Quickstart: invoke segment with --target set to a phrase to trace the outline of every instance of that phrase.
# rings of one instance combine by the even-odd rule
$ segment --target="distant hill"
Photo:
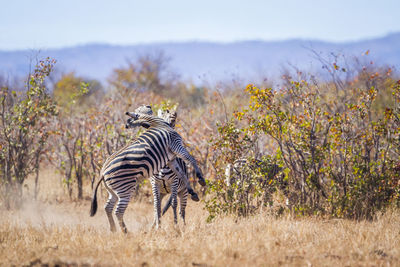
[[[39,53],[40,58],[47,56],[57,59],[57,67],[59,71],[68,71],[75,70],[77,74],[105,82],[114,68],[126,65],[126,60],[133,60],[141,55],[157,53],[161,51],[167,56],[171,58],[170,64],[171,70],[177,73],[185,80],[191,80],[197,83],[241,78],[243,82],[248,82],[252,79],[263,77],[273,77],[279,74],[285,66],[289,63],[303,69],[321,68],[313,56],[310,49],[327,54],[331,52],[338,53],[343,53],[349,56],[360,56],[369,49],[368,60],[372,60],[380,64],[387,64],[393,66],[400,66],[400,32],[380,38],[342,43],[333,43],[311,40],[263,41],[247,41],[228,43],[194,42],[144,44],[125,46],[119,46],[103,44],[94,44],[65,48],[45,50]],[[10,77],[26,75],[29,69],[29,59],[36,56],[38,51],[24,50],[22,51],[0,51],[0,74]]]

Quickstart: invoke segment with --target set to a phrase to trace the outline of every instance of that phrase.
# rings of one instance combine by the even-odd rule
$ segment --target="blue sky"
[[[207,41],[228,42],[244,40],[279,40],[295,38],[315,39],[338,42],[380,37],[392,32],[400,31],[399,11],[400,0],[382,0],[378,1],[354,0],[304,0],[300,1],[292,0],[238,1],[234,0],[224,1],[213,0],[191,1],[166,0],[162,1],[146,0],[138,1],[114,0],[0,0],[0,50],[33,49],[55,48],[90,43],[130,44],[177,41]]]

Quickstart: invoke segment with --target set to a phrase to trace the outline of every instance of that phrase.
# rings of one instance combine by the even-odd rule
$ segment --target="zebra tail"
[[[172,193],[171,195],[164,207],[162,212],[162,216],[164,215],[171,205],[172,203]]]
[[[91,217],[95,215],[97,211],[97,190],[99,186],[101,181],[105,179],[104,178],[103,176],[98,182],[95,188],[93,195],[91,204],[90,215]]]

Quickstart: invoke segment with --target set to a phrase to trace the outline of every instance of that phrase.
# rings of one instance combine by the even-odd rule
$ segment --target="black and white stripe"
[[[115,204],[116,206],[115,214],[119,222],[122,231],[127,232],[125,224],[123,220],[123,215],[130,200],[134,189],[138,181],[148,178],[159,173],[162,168],[167,165],[175,172],[183,176],[185,175],[174,159],[178,157],[191,164],[194,168],[200,184],[205,184],[203,176],[194,159],[188,152],[184,146],[181,136],[166,122],[162,119],[154,116],[140,113],[126,112],[131,117],[128,121],[127,126],[131,127],[140,126],[144,126],[149,129],[139,136],[135,142],[115,153],[107,160],[101,171],[101,178],[96,187],[93,196],[90,215],[94,216],[97,210],[97,200],[96,195],[99,184],[103,179],[106,188],[109,193],[109,198],[105,206],[105,209],[109,220],[111,231],[115,231],[115,225],[112,214]]]

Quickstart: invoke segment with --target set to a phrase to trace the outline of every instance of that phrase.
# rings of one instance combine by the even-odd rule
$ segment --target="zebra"
[[[140,113],[130,112],[126,112],[129,117],[126,127],[131,127],[144,125],[148,130],[139,136],[136,141],[113,154],[110,158],[107,159],[101,170],[99,179],[94,190],[91,205],[90,216],[95,216],[97,209],[97,190],[102,180],[109,194],[105,207],[106,214],[109,220],[110,229],[113,233],[116,229],[112,214],[115,204],[116,206],[115,213],[122,231],[127,234],[127,229],[123,219],[123,215],[132,196],[132,193],[138,181],[148,178],[153,175],[158,173],[163,167],[167,165],[175,172],[183,176],[184,174],[182,170],[174,159],[178,157],[191,164],[194,168],[200,185],[205,186],[206,184],[201,171],[198,167],[195,159],[191,156],[183,145],[182,137],[166,122],[161,118]],[[159,218],[156,223],[157,228],[159,224]]]
[[[177,158],[177,162],[186,175],[184,177],[176,174],[167,167],[162,169],[159,174],[152,177],[152,181],[155,186],[153,193],[155,193],[155,199],[159,204],[159,206],[154,208],[161,209],[161,203],[164,196],[171,193],[171,196],[164,207],[162,213],[163,216],[165,213],[172,204],[174,216],[174,223],[177,224],[177,199],[172,197],[174,189],[178,193],[180,204],[180,215],[184,224],[185,224],[185,211],[187,203],[188,192],[185,179],[188,177],[188,172],[186,164],[183,160]],[[171,127],[175,127],[177,112],[172,112],[159,110],[158,116],[170,123]],[[191,199],[197,202],[199,199],[197,195],[191,195]]]
[[[178,165],[178,169],[182,170],[183,173],[172,170],[166,165],[157,175],[153,175],[150,180],[152,185],[152,189],[154,201],[155,219],[153,225],[158,227],[160,216],[161,206],[161,202],[164,196],[171,193],[171,195],[163,209],[162,216],[168,210],[169,206],[173,205],[174,219],[174,223],[177,224],[177,215],[176,211],[177,207],[177,194],[179,195],[180,201],[180,214],[185,224],[185,210],[187,202],[187,195],[190,194],[192,200],[198,202],[199,200],[198,196],[192,189],[188,180],[188,175],[186,163],[181,158],[176,158],[175,160]],[[177,115],[175,111],[174,112],[159,110],[158,117],[163,118],[174,129]],[[151,106],[142,106],[136,110],[145,114],[151,115],[153,114]],[[132,126],[128,123],[127,128],[138,126],[136,123]],[[205,187],[205,183],[201,184],[201,180],[198,182]],[[140,124],[140,126],[146,127],[148,126]],[[172,191],[168,192],[168,190]]]
[[[161,204],[163,197],[171,192],[171,196],[167,202],[163,209],[162,215],[166,214],[165,213],[172,204],[174,215],[174,223],[177,224],[177,202],[176,195],[179,195],[180,205],[180,214],[184,224],[185,224],[185,211],[187,203],[187,198],[189,191],[188,192],[187,179],[188,175],[186,163],[182,159],[178,158],[176,159],[178,164],[185,174],[185,176],[178,175],[171,170],[167,165],[157,174],[152,176],[150,179],[152,187],[155,219],[153,226],[155,225],[161,210]],[[158,117],[162,118],[174,128],[176,120],[177,114],[175,111],[171,112],[168,110],[159,110]],[[135,110],[142,113],[151,115],[153,112],[150,106],[143,106]],[[194,192],[190,192],[192,201],[199,201],[198,195]]]

